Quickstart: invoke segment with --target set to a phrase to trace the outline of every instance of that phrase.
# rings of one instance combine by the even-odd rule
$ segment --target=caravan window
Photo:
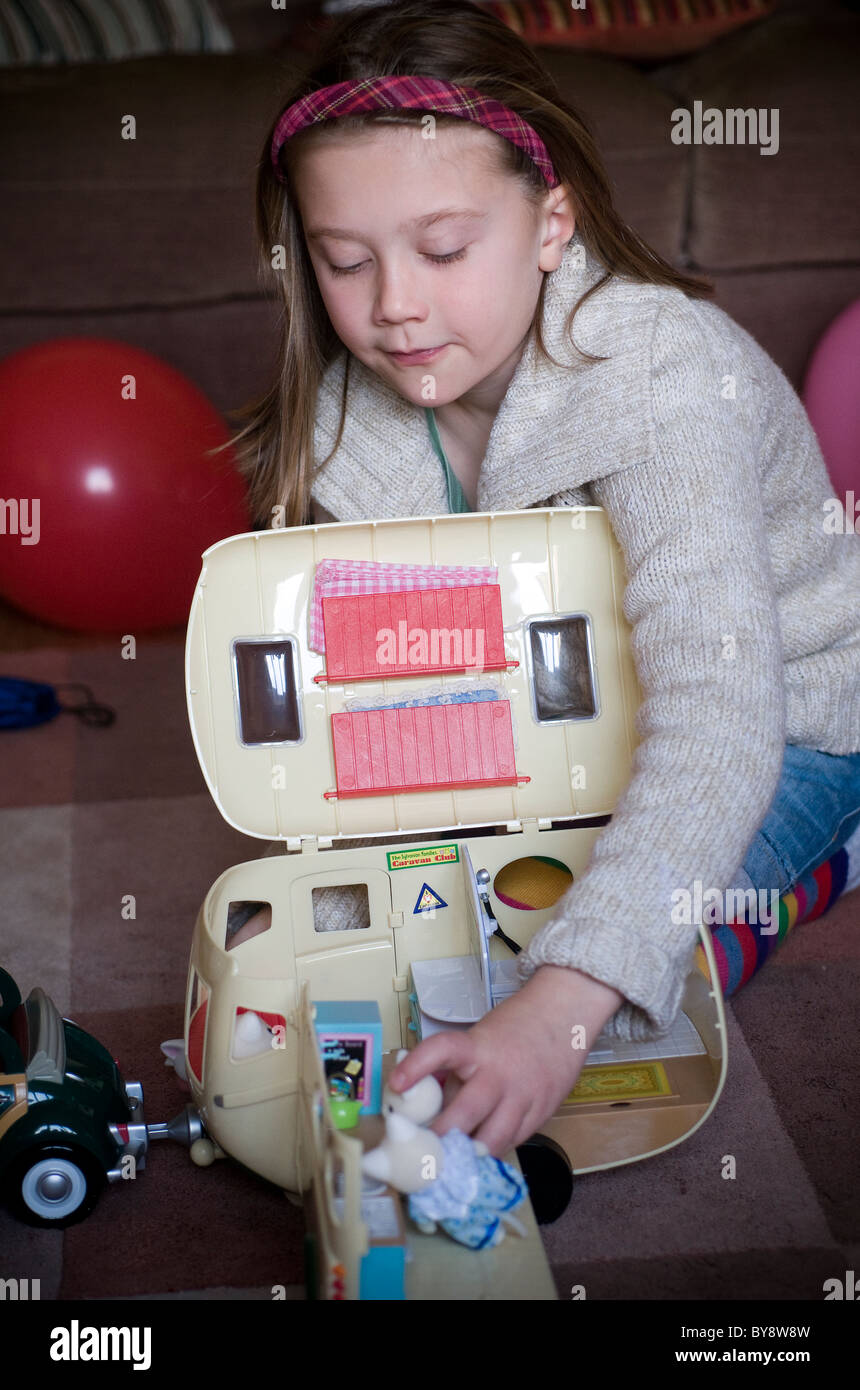
[[[312,889],[312,903],[314,930],[320,932],[366,929],[370,927],[370,910],[367,882],[346,885],[317,887]]]
[[[584,613],[553,617],[534,618],[527,623],[527,643],[534,715],[538,723],[591,719],[597,715],[597,698],[590,619]]]
[[[272,914],[271,903],[264,901],[243,901],[229,901],[227,912],[225,943],[225,949],[230,950],[271,929],[272,923]]]
[[[299,743],[302,739],[301,707],[298,690],[298,654],[295,639],[290,638],[272,639],[241,639],[233,642],[233,667],[238,706],[239,735],[243,744],[252,745]]]

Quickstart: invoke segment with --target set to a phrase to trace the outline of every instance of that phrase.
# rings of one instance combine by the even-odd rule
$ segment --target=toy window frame
[[[187,1068],[199,1086],[203,1087],[206,1070],[206,1045],[210,1022],[210,1012],[208,1005],[212,997],[212,990],[192,959],[190,966],[187,987],[183,1037],[186,1053]],[[198,990],[197,1004],[198,1010],[205,1002],[207,1007],[200,1053],[201,1075],[197,1075],[190,1061],[189,1050],[186,1040],[189,1036],[191,1021],[195,1011],[193,1007],[196,989],[198,985],[207,993],[204,1001]]]
[[[244,748],[252,749],[270,747],[295,747],[301,745],[306,739],[299,655],[299,640],[296,634],[270,634],[236,637],[232,639],[230,648],[235,730],[238,743]],[[292,656],[290,667],[292,674],[299,737],[294,739],[255,741],[248,741],[243,737],[242,724],[242,710],[240,693],[237,650],[239,645],[257,645],[261,644],[289,646]]]
[[[538,726],[566,724],[578,724],[592,721],[600,717],[602,710],[594,646],[593,620],[589,612],[581,610],[560,613],[556,612],[530,616],[523,624],[526,667],[528,676],[531,713],[534,721]],[[585,624],[585,643],[592,703],[594,708],[593,713],[582,715],[562,715],[550,718],[540,716],[537,704],[536,677],[532,646],[531,630],[534,626],[544,624],[560,625],[572,619],[583,619]]]
[[[0,1120],[17,1102],[17,1085],[15,1079],[15,1074],[0,1072]],[[8,1092],[11,1092],[11,1098],[8,1105],[3,1105],[3,1095]]]

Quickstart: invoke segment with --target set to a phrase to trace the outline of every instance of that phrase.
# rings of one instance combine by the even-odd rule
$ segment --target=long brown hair
[[[614,208],[609,181],[590,130],[582,115],[566,102],[530,47],[498,19],[465,0],[395,0],[392,4],[346,14],[330,31],[314,65],[284,96],[264,142],[256,178],[256,219],[261,279],[273,285],[284,307],[275,381],[264,395],[229,414],[248,423],[222,448],[235,447],[257,524],[304,525],[309,519],[314,466],[314,433],[318,388],[325,370],[343,346],[329,321],[306,246],[289,167],[298,150],[335,132],[367,129],[371,123],[416,124],[424,113],[406,110],[372,112],[319,123],[298,133],[283,147],[281,159],[286,185],[278,181],[271,166],[270,149],[277,118],[288,105],[322,86],[375,76],[420,74],[475,88],[520,114],[543,138],[560,181],[569,188],[578,230],[586,247],[607,271],[573,306],[564,328],[570,335],[575,314],[588,297],[617,272],[641,282],[679,288],[692,298],[713,294],[713,285],[677,270],[655,252],[620,217]],[[519,180],[525,197],[537,207],[545,198],[548,184],[526,153],[500,137],[495,141],[498,170]],[[538,352],[551,361],[542,334],[545,275],[531,326]],[[322,468],[338,449],[345,421],[349,375],[347,354],[339,427],[332,451],[318,466]],[[462,126],[459,117],[438,115],[435,123]]]

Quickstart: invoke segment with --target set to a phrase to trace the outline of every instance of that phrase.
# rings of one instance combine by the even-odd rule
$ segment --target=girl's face
[[[539,209],[526,200],[517,179],[493,171],[490,145],[500,138],[466,121],[456,128],[438,125],[433,138],[424,138],[421,128],[393,127],[326,139],[301,151],[294,161],[293,178],[308,249],[328,315],[341,341],[360,360],[416,405],[443,405],[465,398],[489,413],[497,410],[521,355],[545,272],[556,269],[575,227],[564,187],[549,190]],[[411,360],[397,355],[429,349],[437,351]]]

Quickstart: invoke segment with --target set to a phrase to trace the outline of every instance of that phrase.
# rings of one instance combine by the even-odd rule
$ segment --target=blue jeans
[[[758,832],[748,849],[743,866],[756,889],[777,889],[780,895],[805,875],[811,872],[843,846],[860,823],[860,752],[839,756],[790,744],[785,747],[781,777],[773,800]]]

